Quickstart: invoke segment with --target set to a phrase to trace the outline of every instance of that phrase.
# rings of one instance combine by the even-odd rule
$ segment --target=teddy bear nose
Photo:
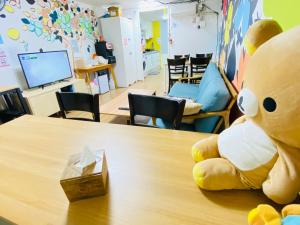
[[[244,88],[239,94],[237,103],[239,108],[241,111],[243,113],[248,116],[253,117],[257,114],[258,108],[258,101],[254,93],[250,90],[246,88]]]

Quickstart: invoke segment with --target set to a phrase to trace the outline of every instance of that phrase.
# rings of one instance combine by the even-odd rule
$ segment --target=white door
[[[121,21],[123,45],[124,49],[124,61],[126,69],[126,74],[128,83],[131,84],[138,80],[138,78],[135,56],[134,46],[133,29],[133,24],[131,20],[123,18]]]

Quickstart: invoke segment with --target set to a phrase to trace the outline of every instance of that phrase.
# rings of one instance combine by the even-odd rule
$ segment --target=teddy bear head
[[[254,23],[247,33],[248,46],[250,45],[253,54],[246,67],[244,77],[243,87],[238,97],[237,102],[240,109],[245,115],[263,129],[271,137],[285,144],[295,147],[300,147],[300,26],[294,28],[285,32],[281,32],[280,26],[274,21],[266,20]]]

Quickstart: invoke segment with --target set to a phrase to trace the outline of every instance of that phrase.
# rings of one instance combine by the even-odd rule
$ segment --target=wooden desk
[[[118,88],[117,82],[112,65],[110,64],[99,64],[99,65],[83,68],[76,68],[75,71],[76,75],[77,73],[78,78],[83,79],[84,77],[82,76],[85,76],[86,82],[89,83],[90,83],[90,74],[93,73],[100,71],[107,70],[109,70],[110,74],[111,74],[114,81],[115,87]]]
[[[194,183],[192,176],[192,168],[194,164],[191,157],[191,147],[194,142],[207,136],[206,134],[109,124],[30,116],[27,115],[0,126],[0,215],[20,225],[59,225],[63,224],[80,225],[172,225],[247,225],[247,212],[260,203],[269,203],[260,192],[242,191],[212,192],[201,192]],[[99,149],[104,148],[107,156],[109,175],[109,186],[108,195],[76,202],[70,205],[59,183],[64,168],[70,155],[81,151],[85,144]]]
[[[124,116],[129,117],[130,115],[128,99],[128,93],[146,95],[153,95],[155,94],[155,90],[139,89],[130,89],[128,90],[127,90],[118,96],[114,98],[108,102],[100,106],[100,113],[102,114],[120,116]],[[124,108],[124,109],[120,109],[120,107]],[[123,110],[126,108],[127,110]]]

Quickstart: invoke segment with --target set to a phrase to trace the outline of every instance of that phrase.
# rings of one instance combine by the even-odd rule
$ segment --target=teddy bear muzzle
[[[257,98],[254,93],[250,90],[246,88],[243,88],[241,92],[239,93],[238,97],[238,101],[237,103],[239,108],[241,112],[247,116],[252,117],[253,117],[257,114],[258,110],[258,102]]]

